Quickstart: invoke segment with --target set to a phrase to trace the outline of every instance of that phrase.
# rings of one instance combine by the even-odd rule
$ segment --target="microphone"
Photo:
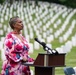
[[[44,47],[47,45],[43,42],[40,42],[37,37],[36,39],[35,37],[35,41],[36,41]]]
[[[42,42],[39,41],[38,38],[33,39],[38,42],[38,43],[42,45]]]
[[[37,37],[36,39],[35,37],[35,41],[36,41],[43,46],[43,48],[49,52],[50,54],[52,52],[53,53],[51,49],[47,46],[46,45],[44,42],[40,42]],[[51,50],[51,51],[50,52],[50,50]]]
[[[54,52],[53,53],[52,49],[47,46],[46,43],[39,41],[38,38],[33,39],[43,46],[44,49],[50,53],[54,54],[58,54],[58,53],[54,48]]]

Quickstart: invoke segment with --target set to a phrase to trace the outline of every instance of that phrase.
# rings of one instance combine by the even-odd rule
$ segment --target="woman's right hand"
[[[27,62],[28,61],[26,57],[22,57],[22,61]]]

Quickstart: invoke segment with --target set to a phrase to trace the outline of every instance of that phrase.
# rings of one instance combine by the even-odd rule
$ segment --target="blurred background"
[[[75,67],[76,65],[76,34],[76,0],[0,0],[0,73],[1,71],[2,63],[5,59],[4,52],[4,47],[3,42],[4,44],[4,39],[7,33],[9,33],[11,30],[8,23],[9,23],[9,19],[14,16],[19,16],[23,21],[24,26],[23,33],[23,34],[28,41],[29,41],[30,45],[31,48],[29,52],[31,57],[33,57],[35,60],[38,54],[38,53],[42,53],[45,52],[42,46],[34,40],[34,38],[38,38],[41,41],[45,42],[49,48],[50,47],[52,50],[55,49],[60,53],[66,53],[65,61],[65,65],[68,66]],[[55,75],[64,75],[63,68],[65,67],[56,67],[55,70]],[[35,68],[31,67],[31,70],[34,71],[34,69]]]

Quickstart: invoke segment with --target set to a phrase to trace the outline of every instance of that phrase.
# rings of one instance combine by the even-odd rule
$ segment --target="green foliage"
[[[61,2],[65,2],[67,0],[58,0]]]
[[[68,7],[76,8],[76,0],[45,0],[46,1],[47,1],[60,4],[66,5]],[[45,1],[43,0],[41,0],[43,1]]]
[[[61,4],[66,5],[68,7],[76,8],[76,0],[59,0]]]
[[[1,5],[5,0],[0,0]]]

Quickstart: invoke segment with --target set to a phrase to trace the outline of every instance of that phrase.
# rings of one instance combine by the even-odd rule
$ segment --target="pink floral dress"
[[[23,43],[18,37],[17,38],[13,32],[10,32],[6,37],[4,43],[5,49],[5,53],[6,59],[3,63],[1,75],[31,75],[30,71],[29,66],[22,65],[22,57],[25,56],[23,57],[28,58],[26,59],[30,62],[35,61],[33,59],[29,57],[28,53],[29,47],[29,45],[25,38],[20,34],[23,40]]]

